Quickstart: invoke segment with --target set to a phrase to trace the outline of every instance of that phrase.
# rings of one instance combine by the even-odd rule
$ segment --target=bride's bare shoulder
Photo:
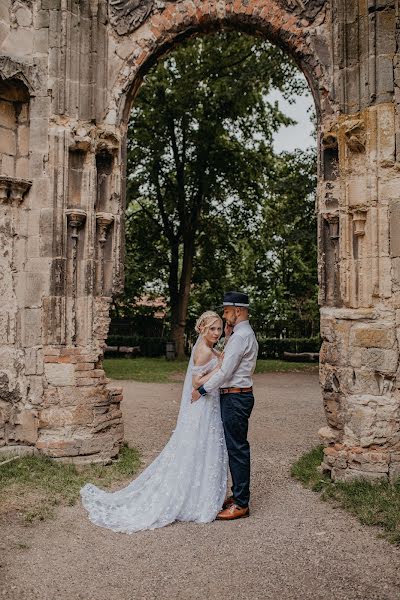
[[[202,366],[206,364],[210,361],[213,356],[212,350],[207,346],[205,344],[201,344],[197,349],[196,347],[195,353],[193,359],[195,367],[196,366]]]

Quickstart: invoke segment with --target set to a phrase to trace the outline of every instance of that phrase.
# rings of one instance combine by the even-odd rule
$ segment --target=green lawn
[[[140,465],[140,457],[137,450],[124,445],[117,460],[107,466],[93,464],[81,466],[56,462],[46,457],[38,455],[22,457],[7,463],[0,465],[0,518],[7,518],[12,514],[21,516],[26,524],[39,520],[45,520],[53,515],[55,506],[62,505],[73,505],[79,497],[79,490],[85,483],[90,482],[95,484],[102,488],[108,488],[111,484],[116,482],[123,483],[137,472]]]
[[[158,358],[148,358],[141,357],[133,359],[127,358],[112,358],[104,360],[104,368],[108,377],[115,379],[130,379],[143,382],[158,383],[164,383],[176,380],[183,377],[187,367],[187,360],[177,361],[168,361],[164,357]],[[256,373],[285,372],[312,371],[316,372],[318,369],[318,365],[314,363],[294,363],[277,360],[260,360],[257,362]]]
[[[320,494],[323,500],[331,502],[357,516],[361,523],[369,525],[379,525],[383,530],[382,536],[391,542],[400,545],[400,479],[393,485],[384,482],[374,483],[364,480],[349,482],[332,482],[329,477],[320,473],[318,468],[323,458],[323,447],[319,446],[302,456],[293,466],[291,471],[292,475],[307,487]]]

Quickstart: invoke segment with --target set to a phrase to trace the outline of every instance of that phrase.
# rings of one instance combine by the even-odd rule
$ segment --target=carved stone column
[[[356,208],[351,211],[353,222],[354,227],[353,231],[355,236],[359,237],[365,235],[365,224],[367,219],[367,215],[368,209],[364,207]]]
[[[0,453],[2,447],[24,446],[28,443],[34,443],[36,439],[35,419],[32,412],[25,408],[23,403],[24,397],[25,375],[23,370],[24,358],[23,350],[18,342],[18,312],[22,313],[21,302],[16,293],[21,278],[23,283],[24,274],[19,274],[18,255],[17,247],[20,242],[24,243],[24,229],[21,233],[21,216],[27,211],[20,205],[32,182],[8,177],[0,176],[0,338],[1,342],[0,375]]]
[[[14,344],[16,333],[16,321],[17,305],[14,293],[16,286],[15,244],[19,231],[18,223],[23,197],[30,187],[30,181],[0,176],[0,183],[0,336],[3,344]]]
[[[99,245],[98,252],[98,272],[97,279],[98,289],[97,291],[99,295],[102,295],[104,290],[104,246],[107,240],[108,230],[111,224],[114,220],[113,214],[105,212],[100,212],[96,214],[96,220],[98,232],[98,241]]]
[[[76,317],[77,278],[77,261],[78,231],[86,221],[86,211],[81,209],[73,208],[66,210],[66,213],[68,221],[68,225],[71,231],[71,239],[72,243],[71,254],[71,284],[72,282],[71,291],[71,296],[72,300],[71,305],[71,329],[69,338],[73,346],[76,344],[76,332],[77,328]]]

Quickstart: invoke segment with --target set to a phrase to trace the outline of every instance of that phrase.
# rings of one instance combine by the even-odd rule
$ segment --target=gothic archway
[[[23,73],[31,94],[30,113],[29,181],[33,184],[18,209],[14,237],[18,250],[2,266],[14,273],[11,294],[17,317],[13,322],[1,320],[9,335],[2,347],[1,379],[4,393],[0,406],[4,447],[36,448],[53,457],[77,461],[106,460],[117,453],[123,436],[119,389],[111,389],[100,364],[108,327],[110,297],[123,286],[124,142],[129,109],[146,68],[184,36],[229,27],[268,37],[289,52],[301,67],[312,89],[319,117],[318,232],[322,346],[320,376],[328,424],[320,433],[326,445],[324,465],[334,478],[371,477],[391,480],[399,474],[400,422],[399,393],[397,387],[398,349],[397,334],[399,299],[398,186],[399,174],[396,151],[397,109],[395,94],[396,16],[392,2],[362,2],[350,7],[342,0],[180,0],[173,2],[114,0],[93,2],[72,0],[66,11],[58,1],[33,0],[23,14],[11,5],[0,52],[12,56],[13,73]],[[16,211],[9,192],[2,197],[3,219]],[[34,60],[27,66],[21,55],[30,50]],[[9,64],[0,56],[0,74]],[[26,217],[25,225],[17,223],[22,214]],[[2,160],[0,178],[7,161]]]

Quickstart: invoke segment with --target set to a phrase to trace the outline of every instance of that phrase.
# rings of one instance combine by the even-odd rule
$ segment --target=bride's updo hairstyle
[[[217,319],[223,322],[219,314],[213,311],[206,311],[200,315],[197,320],[195,326],[195,331],[200,334],[205,335],[210,327]]]

